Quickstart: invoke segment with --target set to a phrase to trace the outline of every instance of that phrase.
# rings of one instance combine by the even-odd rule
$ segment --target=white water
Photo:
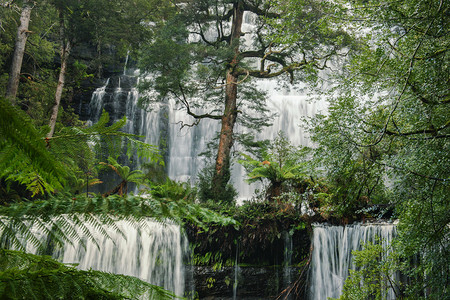
[[[329,297],[337,298],[341,295],[344,282],[349,273],[348,268],[355,269],[355,265],[352,261],[352,251],[362,249],[361,244],[369,241],[375,242],[377,237],[381,238],[385,250],[391,243],[396,233],[396,226],[392,224],[371,224],[367,225],[330,226],[322,225],[315,225],[313,231],[313,249],[309,277],[309,289],[308,300],[323,300]],[[395,299],[394,291],[390,288],[385,295],[387,300]]]
[[[76,263],[80,269],[87,270],[91,268],[97,270],[137,277],[150,283],[164,288],[182,296],[185,289],[185,272],[184,259],[188,257],[189,250],[187,238],[182,234],[179,226],[170,223],[164,224],[148,219],[139,226],[133,226],[130,222],[119,220],[114,224],[124,235],[119,234],[113,226],[105,226],[106,231],[111,238],[110,239],[88,224],[84,223],[99,245],[100,249],[90,239],[82,238],[87,247],[83,247],[81,242],[76,242],[74,246],[66,243],[62,249],[56,249],[51,256],[64,263]],[[39,236],[41,241],[47,241],[47,237],[42,235],[40,228],[33,228],[32,230],[36,236]],[[37,253],[36,248],[30,244],[26,244],[26,253]],[[80,236],[84,236],[79,229]]]
[[[154,107],[148,112],[136,107],[139,97],[134,86],[127,86],[122,83],[127,78],[134,77],[125,75],[135,73],[127,67],[128,59],[127,55],[123,73],[112,85],[109,89],[109,95],[105,91],[109,83],[94,92],[90,103],[91,111],[89,118],[93,122],[97,121],[103,107],[108,107],[108,111],[113,110],[112,118],[117,119],[126,114],[128,121],[127,132],[145,136],[145,142],[156,145],[166,145],[166,166],[167,174],[172,180],[195,183],[199,173],[206,165],[206,159],[199,155],[206,150],[207,145],[217,134],[220,130],[220,123],[216,120],[203,119],[197,126],[180,128],[180,121],[184,124],[192,124],[196,121],[169,99],[168,104]],[[325,102],[308,102],[309,97],[305,93],[300,91],[301,84],[281,87],[281,83],[277,79],[255,80],[258,89],[267,92],[268,97],[267,108],[276,115],[270,127],[262,129],[254,135],[259,140],[267,139],[273,140],[277,135],[282,130],[294,146],[311,146],[311,141],[300,126],[302,117],[312,117],[319,111],[325,111]],[[256,186],[251,186],[244,180],[246,176],[244,168],[235,162],[232,171],[232,182],[239,194],[240,200],[250,199]],[[251,42],[255,26],[254,13],[245,12],[242,30],[246,33],[241,44],[241,50],[252,50],[254,46]],[[247,129],[236,125],[235,130],[236,134],[247,133]],[[209,38],[213,39],[216,32],[212,30],[205,33]],[[236,143],[232,151],[239,152],[239,148]],[[127,104],[117,103],[121,101]],[[123,95],[128,93],[128,97]],[[200,114],[203,112],[195,111]],[[205,108],[205,112],[209,111]]]
[[[292,237],[288,231],[283,233],[284,237],[284,241],[285,245],[284,250],[283,274],[283,285],[285,288],[290,286],[292,283],[291,269],[292,265],[293,242]],[[288,296],[283,299],[286,300],[290,299],[292,298]]]
[[[237,298],[237,294],[239,281],[239,277],[240,269],[238,260],[239,254],[239,242],[236,247],[236,253],[234,269],[234,274],[233,293],[233,300],[236,300]]]
[[[166,161],[166,168],[168,175],[172,180],[189,182],[194,184],[200,171],[206,166],[206,159],[199,154],[206,150],[207,145],[216,135],[220,128],[220,123],[215,120],[204,119],[197,126],[181,128],[180,123],[191,124],[195,121],[171,101],[167,104],[154,107],[150,110],[146,111],[138,107],[139,93],[134,86],[127,85],[123,82],[135,80],[133,76],[122,75],[113,82],[109,78],[103,87],[98,88],[93,94],[89,105],[90,109],[89,121],[95,123],[99,118],[104,107],[108,111],[113,121],[125,116],[127,117],[127,124],[124,130],[127,132],[145,136],[145,142],[155,145],[165,144],[167,156]],[[284,132],[293,145],[311,146],[309,138],[300,127],[301,119],[305,117],[311,117],[319,111],[325,111],[325,103],[308,102],[308,97],[293,89],[276,89],[279,85],[276,80],[260,80],[257,85],[268,93],[268,101],[267,106],[271,112],[276,114],[271,126],[260,131],[255,135],[258,140],[268,139],[273,140],[280,130]],[[244,169],[235,162],[232,171],[232,181],[239,194],[239,199],[249,199],[252,195],[255,187],[244,181],[246,174]],[[247,133],[247,129],[237,125],[235,133]],[[240,151],[236,144],[233,151]],[[117,86],[120,81],[121,87]]]

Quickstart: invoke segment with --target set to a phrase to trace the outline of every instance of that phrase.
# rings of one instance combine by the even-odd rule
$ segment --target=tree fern
[[[115,159],[110,156],[108,159],[108,163],[102,162],[98,163],[110,168],[120,177],[122,181],[111,191],[105,194],[108,195],[117,193],[118,195],[122,195],[127,194],[128,184],[130,182],[137,183],[141,183],[144,177],[143,172],[139,170],[135,170],[131,171],[129,166],[123,166],[116,161]]]

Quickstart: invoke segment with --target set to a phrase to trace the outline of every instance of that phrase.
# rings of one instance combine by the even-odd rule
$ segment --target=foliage
[[[123,166],[117,162],[111,155],[108,159],[108,163],[100,162],[99,164],[103,165],[111,169],[120,177],[121,181],[118,186],[117,186],[111,191],[106,193],[109,194],[107,195],[116,193],[121,196],[127,194],[128,188],[128,183],[138,183],[136,184],[142,183],[144,175],[141,170],[136,170],[130,171],[130,166]]]
[[[157,199],[182,200],[192,203],[195,201],[196,193],[196,189],[193,189],[188,183],[178,182],[172,180],[167,177],[165,183],[159,184],[151,184],[150,194]]]
[[[31,14],[31,21],[29,26],[28,41],[26,47],[20,75],[20,84],[17,103],[32,117],[34,122],[39,126],[43,122],[48,111],[56,83],[54,58],[55,54],[55,43],[52,35],[55,33],[53,24],[55,17],[55,12],[48,3],[49,2],[45,1],[38,5],[34,5]],[[0,35],[0,49],[3,49],[2,54],[2,63],[0,63],[0,73],[5,75],[4,80],[0,80],[0,94],[5,96],[5,89],[7,85],[8,73],[10,72],[16,34],[22,7],[22,3],[13,2],[1,9],[2,17],[2,27]]]
[[[0,296],[4,299],[118,299],[142,299],[139,297],[144,296],[149,299],[176,299],[175,295],[159,287],[130,276],[113,274],[92,270],[85,271],[76,269],[75,266],[60,263],[46,256],[38,256],[21,252],[2,249],[0,249],[0,263],[1,267],[0,278]]]
[[[26,185],[27,189],[31,191],[34,195],[45,191],[52,192],[56,188],[62,188],[62,184],[67,177],[67,172],[59,161],[54,159],[50,152],[46,149],[46,144],[43,138],[43,134],[34,127],[30,118],[18,108],[11,105],[5,98],[0,97],[0,131],[1,135],[0,142],[0,177],[19,182]]]
[[[286,185],[290,183],[295,185],[306,178],[305,174],[307,161],[306,160],[307,148],[297,148],[290,144],[286,136],[281,131],[275,139],[267,149],[262,149],[262,162],[244,153],[241,154],[245,159],[237,161],[247,170],[248,182],[252,182],[268,180],[270,185],[267,189],[267,197],[272,200],[280,196],[284,192],[288,191]]]
[[[217,201],[218,204],[222,205],[231,206],[235,206],[235,199],[237,195],[237,191],[235,189],[231,184],[227,184],[225,188],[218,193],[214,187],[212,181],[214,174],[214,170],[213,166],[206,166],[198,176],[198,198],[201,203],[205,203],[211,200]]]
[[[351,34],[347,23],[342,21],[343,15],[339,13],[346,1],[326,1],[304,0],[274,0],[269,2],[280,17],[275,19],[267,18],[266,21],[277,29],[272,31],[274,44],[287,45],[295,45],[300,53],[306,57],[327,57],[326,61],[336,61],[341,57],[345,57],[347,52],[358,47],[358,39],[355,39]],[[317,76],[318,70],[330,68],[330,64],[326,63],[322,65],[316,64],[316,70],[309,68],[310,75],[302,78],[302,81],[306,81],[311,80],[311,75]],[[331,53],[335,53],[334,57],[328,54]]]
[[[395,276],[400,267],[399,258],[393,250],[391,246],[387,248],[380,243],[373,243],[369,242],[364,244],[362,250],[353,252],[353,257],[357,270],[349,270],[350,274],[345,282],[342,296],[338,299],[345,300],[373,299],[377,300],[388,299],[388,291],[394,294],[396,299],[403,299],[402,283]]]
[[[449,277],[442,274],[448,274],[449,258],[448,244],[449,230],[449,152],[449,116],[448,64],[449,60],[448,33],[448,3],[444,1],[415,0],[406,2],[354,1],[340,12],[349,21],[348,26],[361,42],[358,49],[352,53],[347,61],[342,62],[342,71],[327,78],[334,83],[325,95],[329,103],[329,114],[315,117],[309,124],[313,139],[319,145],[315,154],[316,160],[325,170],[332,183],[336,188],[338,204],[344,207],[354,207],[362,202],[388,202],[394,206],[399,219],[398,254],[405,260],[420,256],[420,263],[411,272],[411,281],[406,289],[411,297],[426,297],[430,299],[443,299],[448,293]]]
[[[381,147],[371,147],[363,150],[350,141],[342,138],[341,131],[337,128],[332,120],[354,120],[351,111],[347,116],[338,109],[330,107],[328,118],[326,120],[318,117],[309,124],[312,126],[313,140],[319,144],[318,148],[314,150],[314,161],[316,168],[325,168],[326,172],[325,177],[325,181],[331,192],[331,196],[327,201],[336,217],[350,217],[355,215],[357,211],[374,204],[386,203],[390,199],[391,195],[385,184],[385,167],[381,161]]]

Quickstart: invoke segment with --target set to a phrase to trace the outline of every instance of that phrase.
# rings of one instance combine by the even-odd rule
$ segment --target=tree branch
[[[267,10],[263,10],[256,6],[249,4],[246,0],[243,4],[243,7],[245,11],[249,11],[254,13],[258,15],[259,16],[264,16],[268,18],[279,18],[280,16],[280,14],[274,13]]]
[[[222,119],[222,115],[204,114],[199,115],[192,112],[188,101],[183,88],[180,83],[179,87],[182,97],[183,98],[179,98],[182,103],[185,107],[187,111],[187,114],[193,117],[198,120],[201,119],[207,118],[211,119],[220,120]],[[193,124],[191,127],[194,126]]]

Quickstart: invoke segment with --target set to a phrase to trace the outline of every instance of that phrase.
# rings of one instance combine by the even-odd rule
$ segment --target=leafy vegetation
[[[301,218],[301,214],[290,203],[266,201],[253,202],[249,201],[238,207],[219,207],[213,203],[205,203],[224,215],[229,216],[238,222],[239,227],[228,225],[229,226],[210,225],[207,232],[194,223],[188,222],[186,225],[188,234],[193,252],[193,260],[196,265],[205,265],[220,269],[227,266],[233,266],[236,261],[237,249],[239,254],[238,260],[240,264],[246,265],[269,266],[279,265],[283,260],[283,251],[278,251],[285,248],[285,241],[286,235],[292,236],[295,243],[293,261],[301,262],[307,258],[309,251],[309,239],[305,220]]]
[[[63,264],[54,260],[47,256],[38,256],[17,251],[0,249],[0,264],[1,268],[0,275],[0,293],[3,299],[22,299],[26,298],[35,299],[141,299],[140,297],[144,296],[149,299],[176,299],[177,297],[171,293],[159,287],[133,277],[108,273],[92,270],[85,271],[77,269],[75,266]]]
[[[342,17],[348,19],[349,28],[361,42],[359,50],[352,53],[348,60],[344,62],[341,73],[332,75],[334,85],[326,96],[329,103],[329,115],[318,116],[308,124],[314,140],[319,144],[314,155],[326,171],[326,177],[337,189],[336,204],[345,208],[357,207],[359,202],[388,203],[392,205],[399,220],[399,235],[394,250],[403,260],[408,261],[414,257],[420,257],[418,265],[403,270],[411,279],[404,296],[415,298],[442,299],[448,296],[448,277],[441,274],[448,274],[449,258],[448,243],[449,233],[449,154],[448,63],[449,54],[448,41],[448,3],[441,1],[429,1],[416,0],[406,2],[356,1],[342,11]]]
[[[290,190],[287,186],[291,185],[291,191],[293,186],[300,184],[306,179],[306,170],[307,166],[306,157],[306,148],[302,149],[298,149],[289,143],[288,139],[280,132],[277,138],[271,144],[269,149],[261,149],[262,155],[262,161],[257,160],[246,154],[242,153],[242,155],[245,159],[239,161],[246,169],[249,183],[260,181],[268,180],[270,184],[267,188],[267,199],[274,200]]]

